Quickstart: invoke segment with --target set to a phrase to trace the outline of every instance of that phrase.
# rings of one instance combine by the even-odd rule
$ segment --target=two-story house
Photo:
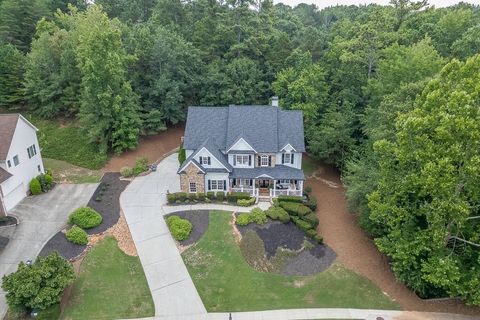
[[[281,194],[301,195],[305,178],[302,169],[302,154],[305,150],[302,112],[282,110],[278,108],[278,98],[273,97],[271,106],[245,106],[231,105],[227,107],[189,107],[183,145],[186,152],[186,159],[178,170],[182,191],[192,193],[214,191],[243,191],[255,196],[275,197]]]
[[[4,215],[23,199],[29,191],[29,184],[32,179],[44,171],[43,163],[40,153],[40,149],[36,133],[39,130],[19,114],[0,114],[0,216]]]

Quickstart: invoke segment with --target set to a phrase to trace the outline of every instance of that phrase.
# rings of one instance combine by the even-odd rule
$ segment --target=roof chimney
[[[278,96],[273,96],[271,99],[271,105],[274,107],[279,107],[279,100]]]

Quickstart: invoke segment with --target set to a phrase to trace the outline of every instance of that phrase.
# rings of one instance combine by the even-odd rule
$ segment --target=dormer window
[[[210,165],[211,163],[210,157],[204,157],[200,156],[199,159],[200,164],[203,165]]]
[[[262,155],[261,158],[261,166],[264,167],[269,166],[269,156],[267,155]]]
[[[291,161],[291,154],[289,153],[285,153],[284,158],[284,163],[290,163]]]

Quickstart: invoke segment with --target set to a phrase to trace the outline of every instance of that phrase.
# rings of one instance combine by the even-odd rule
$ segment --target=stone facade
[[[184,172],[186,173],[181,173],[180,176],[180,186],[182,191],[187,193],[190,191],[189,188],[189,183],[191,182],[195,182],[196,184],[197,189],[197,193],[204,193],[205,191],[205,176],[199,169],[199,168],[192,163],[191,163],[185,168]]]

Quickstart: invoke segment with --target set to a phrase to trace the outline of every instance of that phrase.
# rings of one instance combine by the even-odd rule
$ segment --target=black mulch
[[[0,252],[6,247],[9,241],[9,238],[1,236],[0,237]]]
[[[286,275],[301,275],[303,276],[312,275],[325,270],[333,263],[336,257],[335,253],[331,248],[324,244],[317,244],[306,236],[304,232],[297,227],[294,223],[290,222],[285,224],[278,221],[273,221],[269,219],[267,223],[263,225],[258,225],[253,223],[246,226],[237,226],[242,236],[249,230],[255,231],[262,240],[264,244],[266,253],[268,258],[275,256],[278,248],[282,248],[297,251],[301,249],[305,239],[311,243],[313,248],[301,251],[299,254],[289,260],[286,264],[282,273]]]
[[[165,216],[165,220],[169,216],[173,215],[177,215],[181,218],[189,220],[192,224],[192,231],[188,239],[179,242],[183,245],[189,245],[194,243],[198,241],[206,231],[209,225],[209,210],[192,210],[190,211],[182,211],[171,213]]]
[[[6,216],[4,217],[0,217],[0,227],[6,226],[13,225],[17,224],[17,219],[15,217],[11,216]]]
[[[47,256],[54,251],[56,251],[63,257],[67,259],[71,259],[76,257],[82,253],[85,249],[87,245],[79,245],[71,243],[66,238],[65,234],[60,231],[51,238],[45,245],[42,249],[39,255],[42,256]]]
[[[125,180],[120,180],[120,173],[114,172],[110,172],[104,174],[100,183],[88,203],[88,206],[94,209],[101,214],[103,219],[101,224],[99,226],[85,230],[89,235],[102,233],[117,223],[120,216],[120,206],[119,199],[120,195],[130,182]]]

